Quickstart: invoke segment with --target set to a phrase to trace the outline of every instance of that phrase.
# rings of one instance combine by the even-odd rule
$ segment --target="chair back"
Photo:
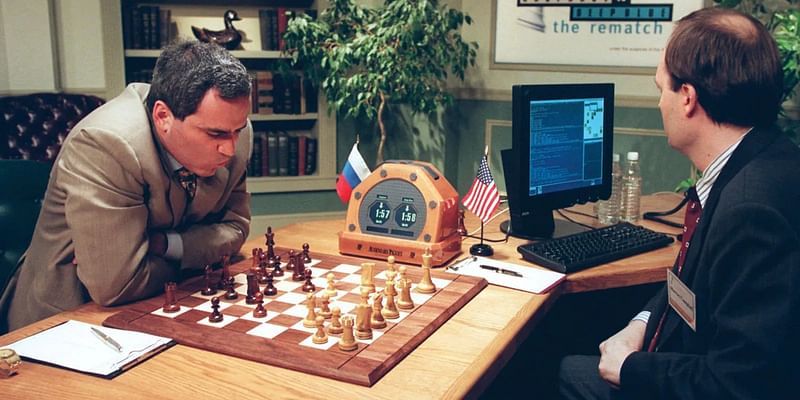
[[[29,160],[0,160],[0,294],[4,291],[10,279],[16,271],[18,261],[29,245],[37,221],[48,182],[51,164]]]

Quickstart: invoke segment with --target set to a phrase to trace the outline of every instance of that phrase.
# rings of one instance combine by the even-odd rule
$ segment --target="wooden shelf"
[[[305,191],[312,191],[331,190],[335,189],[336,181],[336,175],[310,175],[306,176],[286,176],[264,177],[251,177],[247,179],[248,192],[252,193],[300,192]]]
[[[285,55],[280,51],[263,51],[241,50],[234,50],[229,53],[240,59],[284,59],[289,57]],[[125,57],[140,58],[151,58],[155,59],[159,57],[161,50],[157,49],[126,49],[124,53]]]
[[[304,114],[250,114],[249,117],[252,122],[267,121],[311,121],[319,119],[317,113],[306,113]]]

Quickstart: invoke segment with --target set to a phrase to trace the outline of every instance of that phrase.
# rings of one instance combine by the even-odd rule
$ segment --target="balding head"
[[[700,104],[713,121],[741,126],[764,126],[774,123],[779,109],[783,83],[783,76],[778,49],[770,34],[759,21],[750,16],[729,9],[715,8],[706,8],[691,13],[677,22],[665,52],[665,64],[670,76],[672,90],[677,91],[683,83],[695,86]]]

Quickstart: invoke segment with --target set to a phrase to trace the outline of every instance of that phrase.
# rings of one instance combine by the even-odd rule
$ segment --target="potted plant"
[[[454,98],[446,90],[447,76],[452,73],[463,81],[465,69],[475,64],[477,43],[464,43],[459,30],[464,23],[471,24],[471,17],[460,11],[439,5],[437,0],[411,0],[399,1],[385,0],[382,6],[373,8],[357,4],[355,0],[331,0],[330,6],[320,12],[317,20],[302,14],[290,19],[284,37],[285,47],[293,65],[302,69],[306,77],[324,93],[330,110],[346,117],[358,118],[363,117],[378,123],[380,138],[376,158],[378,163],[382,162],[387,135],[384,115],[390,103],[407,105],[414,112],[432,113],[441,106],[451,104]]]

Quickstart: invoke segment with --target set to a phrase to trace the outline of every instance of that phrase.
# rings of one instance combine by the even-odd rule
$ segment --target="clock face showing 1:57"
[[[388,203],[384,200],[377,200],[371,204],[369,208],[369,217],[372,222],[377,225],[382,225],[389,220],[391,214],[391,210]]]

